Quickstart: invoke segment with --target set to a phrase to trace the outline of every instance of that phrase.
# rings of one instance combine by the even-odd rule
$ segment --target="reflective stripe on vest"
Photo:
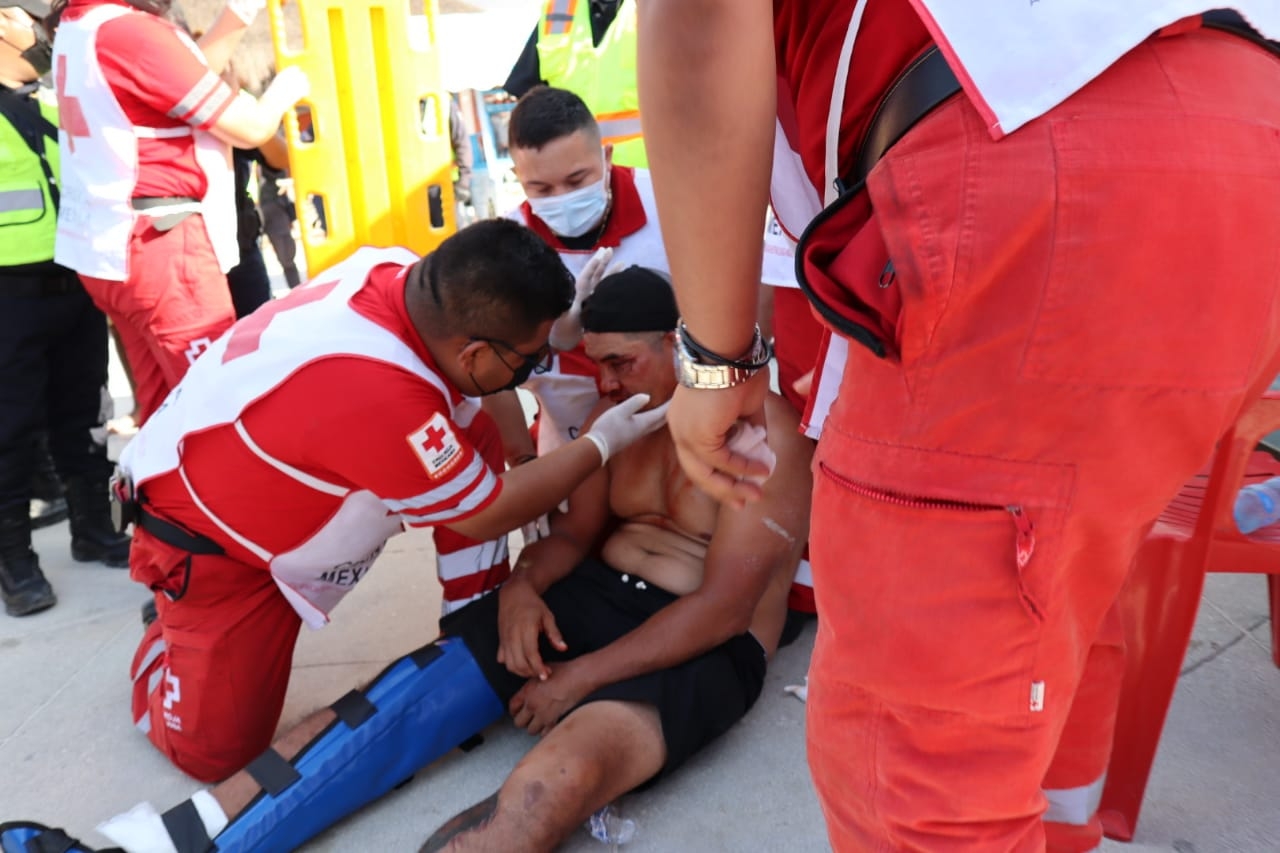
[[[1086,826],[1098,810],[1102,795],[1106,775],[1087,785],[1069,789],[1045,789],[1043,793],[1048,801],[1048,808],[1043,817],[1044,821],[1080,826]]]
[[[541,75],[550,85],[576,92],[600,123],[603,142],[614,145],[613,162],[618,165],[647,167],[640,127],[636,72],[636,0],[621,0],[615,17],[597,45],[593,41],[590,3],[582,0],[549,0],[544,9],[544,24],[540,31],[537,46]],[[573,20],[564,21],[566,14]]]
[[[604,114],[596,116],[603,144],[614,144],[642,137],[642,131],[639,110]]]
[[[543,35],[561,35],[569,33],[572,28],[577,4],[577,0],[549,0],[545,7]]]
[[[46,262],[53,258],[57,219],[49,185],[39,158],[34,154],[21,134],[6,120],[0,119],[0,266],[14,266]],[[56,178],[59,168],[57,140],[44,139],[45,156]],[[38,103],[43,116],[53,124],[57,123],[57,111],[47,104]]]
[[[20,212],[43,212],[44,194],[38,187],[32,189],[6,190],[0,190],[0,214]]]

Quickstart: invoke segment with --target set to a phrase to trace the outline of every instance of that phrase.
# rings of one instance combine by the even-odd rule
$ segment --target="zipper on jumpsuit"
[[[1021,582],[1021,571],[1028,565],[1035,547],[1035,527],[1020,504],[991,504],[922,497],[913,497],[873,487],[847,478],[832,470],[824,463],[818,463],[821,470],[828,476],[852,492],[869,499],[906,508],[939,509],[962,512],[979,512],[1002,511],[1010,515],[1016,531],[1015,546],[1015,562]],[[1019,592],[1023,604],[1034,618],[1041,620],[1043,616],[1038,605],[1027,594],[1020,581]]]

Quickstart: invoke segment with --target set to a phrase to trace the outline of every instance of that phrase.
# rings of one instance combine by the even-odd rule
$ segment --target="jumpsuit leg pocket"
[[[994,476],[939,480],[931,490],[913,476],[887,480],[821,456],[817,461],[811,546],[818,604],[830,642],[821,644],[815,656],[815,675],[861,689],[888,703],[1020,723],[1038,706],[1036,670],[1044,624],[1051,606],[1057,546],[1070,471],[1043,465],[1056,479],[1044,484],[1025,472],[1011,479]],[[957,467],[979,467],[988,460],[972,459]],[[999,468],[1021,465],[992,459]],[[895,450],[899,453],[939,455],[932,452]]]

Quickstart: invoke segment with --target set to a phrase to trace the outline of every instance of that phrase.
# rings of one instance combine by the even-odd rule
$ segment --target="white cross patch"
[[[436,413],[428,422],[407,437],[408,442],[421,461],[425,470],[433,478],[441,478],[463,459],[462,446],[455,434],[449,421],[442,413]]]

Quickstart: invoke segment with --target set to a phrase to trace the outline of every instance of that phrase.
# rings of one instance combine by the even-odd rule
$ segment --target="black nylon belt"
[[[944,101],[961,91],[961,85],[938,48],[934,46],[918,58],[895,80],[874,113],[854,164],[854,172],[837,181],[836,189],[841,194],[863,182],[884,153],[920,120]]]
[[[279,795],[302,777],[296,768],[272,748],[268,749],[250,763],[244,770],[272,797]]]
[[[1241,37],[1263,48],[1280,57],[1280,43],[1268,40],[1250,26],[1241,14],[1231,9],[1218,9],[1203,13],[1202,18],[1202,25],[1207,28],[1221,30]]]
[[[137,521],[138,526],[164,543],[192,554],[205,555],[224,555],[224,549],[214,541],[203,536],[189,533],[176,525],[151,514],[139,505]]]
[[[354,730],[375,714],[378,709],[361,691],[353,689],[339,699],[330,706],[340,720],[349,728]]]
[[[836,188],[842,194],[862,182],[882,156],[918,122],[947,99],[961,91],[963,87],[935,45],[919,57],[895,80],[874,113],[850,174],[839,179]],[[1263,38],[1237,11],[1219,8],[1202,14],[1202,26],[1236,35],[1280,56],[1280,44]]]
[[[192,800],[187,799],[162,814],[161,818],[172,843],[178,853],[207,853],[213,846],[197,809]]]

